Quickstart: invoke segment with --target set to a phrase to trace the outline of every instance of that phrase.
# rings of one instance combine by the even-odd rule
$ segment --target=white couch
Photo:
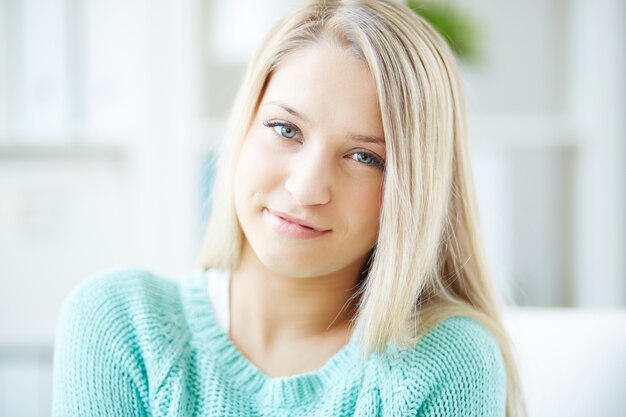
[[[553,309],[518,308],[505,311],[504,321],[514,343],[530,417],[626,417],[626,309]]]

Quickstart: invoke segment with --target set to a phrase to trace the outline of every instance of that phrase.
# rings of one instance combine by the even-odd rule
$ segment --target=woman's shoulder
[[[464,316],[453,316],[444,320],[428,333],[418,342],[413,350],[413,355],[421,355],[425,354],[439,362],[442,358],[453,358],[463,362],[467,359],[474,358],[472,362],[476,364],[480,363],[484,365],[495,364],[500,358],[500,351],[498,343],[493,334],[479,320]]]
[[[62,307],[56,336],[54,354],[54,415],[65,415],[76,410],[76,389],[84,396],[80,399],[87,410],[92,405],[106,409],[126,411],[117,413],[112,411],[112,415],[128,415],[142,405],[148,410],[150,401],[149,396],[161,385],[183,351],[188,335],[179,295],[179,285],[174,281],[144,269],[136,268],[120,268],[100,272],[86,279],[67,296]],[[124,403],[132,397],[133,403]]]
[[[125,267],[105,270],[92,275],[72,290],[65,302],[70,303],[88,303],[86,304],[109,302],[123,303],[139,299],[149,302],[159,302],[166,298],[176,296],[178,284],[173,280],[159,275],[149,270],[136,267]]]
[[[404,350],[400,355],[407,366],[409,374],[413,374],[411,367],[415,366],[423,370],[427,369],[430,376],[444,378],[455,372],[472,373],[479,371],[493,371],[493,376],[498,377],[503,364],[503,360],[498,342],[492,333],[481,323],[475,319],[463,316],[453,316],[444,320],[423,336],[419,340],[411,349]]]
[[[130,316],[157,311],[176,309],[179,302],[179,284],[171,279],[158,275],[146,269],[134,267],[126,267],[101,271],[89,277],[70,292],[64,302],[63,309],[78,309],[86,312],[91,311],[101,314],[107,313],[113,316],[126,315]]]
[[[65,332],[95,333],[102,342],[108,336],[117,338],[116,334],[122,333],[128,336],[127,345],[141,349],[140,343],[151,343],[150,351],[158,351],[160,347],[165,348],[181,339],[181,335],[187,331],[180,296],[180,285],[175,281],[145,269],[133,267],[127,267],[102,271],[88,278],[78,286],[68,295],[63,304],[59,324],[59,337]]]
[[[394,362],[400,384],[400,389],[406,397],[407,404],[412,404],[421,410],[423,415],[430,415],[428,410],[445,410],[449,411],[443,415],[498,415],[504,410],[506,395],[506,372],[503,357],[497,340],[490,330],[477,320],[463,316],[452,316],[442,321],[420,339],[412,348],[400,351],[396,356]],[[478,409],[483,410],[486,414],[475,414]],[[460,414],[455,413],[460,409],[464,411]]]

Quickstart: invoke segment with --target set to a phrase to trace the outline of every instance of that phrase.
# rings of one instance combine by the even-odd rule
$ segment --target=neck
[[[232,273],[231,284],[231,333],[245,336],[264,349],[270,349],[274,345],[285,342],[296,342],[316,339],[347,331],[356,309],[356,304],[352,297],[359,279],[362,262],[326,275],[294,278],[276,273],[266,268],[248,246],[242,252],[240,264]]]

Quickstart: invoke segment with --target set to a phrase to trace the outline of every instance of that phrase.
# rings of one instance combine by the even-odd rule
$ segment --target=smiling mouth
[[[265,210],[270,217],[274,219],[273,224],[280,232],[293,237],[305,238],[321,236],[331,231],[330,229],[319,229],[301,222],[301,220],[289,216],[283,213],[272,211],[266,208]]]
[[[292,224],[295,224],[304,228],[311,230],[322,231],[312,227],[293,221],[280,215],[275,214],[277,215],[276,216],[285,221]]]

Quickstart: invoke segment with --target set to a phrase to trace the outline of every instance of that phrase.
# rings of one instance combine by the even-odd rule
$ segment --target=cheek
[[[235,181],[235,193],[237,197],[237,203],[241,204],[246,202],[251,203],[250,199],[254,197],[258,193],[266,191],[276,184],[279,180],[279,176],[273,159],[266,147],[262,146],[262,141],[257,138],[251,137],[246,137],[241,149],[237,165]]]
[[[376,237],[378,233],[378,228],[380,216],[382,192],[380,182],[371,184],[367,184],[360,187],[352,187],[350,192],[345,200],[349,207],[345,208],[347,212],[352,213],[351,218],[359,225],[355,226],[364,233],[370,240]]]

